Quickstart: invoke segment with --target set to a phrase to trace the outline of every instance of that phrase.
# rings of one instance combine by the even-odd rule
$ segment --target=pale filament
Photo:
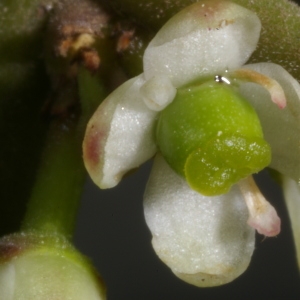
[[[276,212],[274,208],[264,197],[258,188],[252,176],[247,177],[249,178],[244,179],[239,182],[239,186],[244,197],[249,213],[249,217],[247,223],[252,227],[256,229],[259,233],[269,237],[275,236],[280,233],[280,229],[281,221]]]
[[[229,77],[238,81],[255,83],[260,85],[263,87],[270,93],[271,99],[279,108],[283,109],[286,105],[286,98],[283,90],[280,84],[275,80],[271,78],[253,70],[244,68],[242,69],[238,69],[231,72],[226,76],[230,76]]]

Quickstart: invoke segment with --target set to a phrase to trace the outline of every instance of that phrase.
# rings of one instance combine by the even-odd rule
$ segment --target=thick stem
[[[85,177],[85,172],[82,161],[80,148],[81,134],[77,132],[76,120],[69,119],[63,122],[55,122],[51,125],[41,163],[28,205],[27,213],[26,213],[22,228],[24,230],[34,230],[46,233],[60,233],[68,237],[72,235],[74,227],[78,205]]]

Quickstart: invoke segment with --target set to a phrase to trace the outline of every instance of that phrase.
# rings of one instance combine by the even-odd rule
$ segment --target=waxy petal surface
[[[287,207],[288,210],[295,243],[298,262],[298,265],[300,269],[300,185],[299,181],[298,183],[292,179],[285,176],[283,178],[283,188],[284,196]]]
[[[152,244],[157,254],[172,270],[178,277],[192,284],[199,286],[214,286],[223,284],[231,281],[244,272],[248,265],[254,248],[254,229],[247,225],[248,211],[239,188],[235,185],[228,194],[212,197],[206,197],[190,189],[186,182],[172,170],[159,154],[155,161],[153,169],[145,192],[144,207],[145,218],[153,236]]]
[[[248,59],[256,47],[259,38],[261,25],[260,21],[256,15],[250,11],[238,5],[231,2],[214,0],[202,1],[188,7],[176,15],[165,24],[150,43],[146,49],[144,56],[144,69],[145,79],[147,80],[156,75],[161,74],[168,75],[174,86],[179,87],[202,76],[215,75],[227,69],[231,70],[242,66]]]
[[[240,85],[240,91],[255,109],[262,125],[265,140],[270,144],[272,152],[272,160],[270,166],[281,173],[292,178],[298,182],[300,178],[300,85],[291,75],[280,66],[272,63],[258,63],[256,64],[246,65],[245,68],[254,70],[274,79],[280,84],[284,91],[287,101],[286,107],[281,109],[271,101],[270,94],[264,88],[259,85],[251,83],[245,83]]]
[[[157,113],[149,109],[141,99],[140,88],[144,83],[143,74],[126,82],[122,85],[106,98],[89,121],[83,145],[83,149],[85,165],[93,181],[101,188],[111,188],[118,184],[124,174],[130,170],[139,166],[155,154],[156,150],[156,146],[154,142],[154,126]]]

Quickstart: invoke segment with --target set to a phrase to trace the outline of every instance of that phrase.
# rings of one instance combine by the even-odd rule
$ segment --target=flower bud
[[[0,239],[0,299],[11,300],[23,299],[28,300],[53,299],[92,300],[99,300],[106,299],[105,294],[105,289],[100,278],[86,258],[73,248],[71,244],[62,237],[30,234],[15,234]]]

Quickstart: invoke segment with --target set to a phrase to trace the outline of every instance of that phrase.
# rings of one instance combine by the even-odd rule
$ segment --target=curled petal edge
[[[227,69],[232,70],[241,67],[249,58],[252,53],[255,49],[260,35],[261,25],[260,21],[256,14],[232,2],[216,0],[206,0],[193,4],[180,12],[172,18],[164,25],[146,48],[143,61],[145,78],[148,80],[152,77],[159,74],[164,74],[168,76],[175,87],[179,87],[202,76],[215,75]]]
[[[269,93],[271,97],[272,102],[273,102],[281,109],[285,108],[287,100],[286,99],[285,94],[280,84],[275,80],[269,77],[250,69],[245,68],[240,69],[230,72],[230,77],[234,76],[234,80],[240,81],[257,83],[258,84],[265,88]]]
[[[85,165],[93,181],[101,188],[110,188],[116,186],[122,178],[122,176],[130,170],[136,168],[154,155],[157,149],[154,140],[154,124],[158,113],[149,109],[141,99],[140,88],[145,82],[142,74],[126,82],[109,95],[98,108],[88,123],[83,144],[83,155]]]

